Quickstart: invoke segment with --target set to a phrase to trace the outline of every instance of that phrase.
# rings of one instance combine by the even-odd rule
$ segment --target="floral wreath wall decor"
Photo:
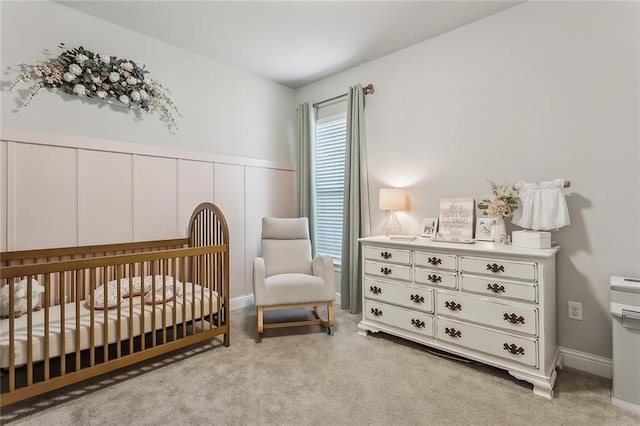
[[[96,54],[81,47],[65,50],[64,42],[57,46],[65,51],[56,58],[37,62],[33,64],[21,64],[18,76],[12,80],[10,88],[11,92],[20,83],[30,81],[34,82],[25,105],[26,107],[41,89],[61,90],[68,94],[75,95],[81,98],[95,98],[117,104],[150,112],[159,112],[165,121],[169,129],[177,128],[175,116],[182,116],[169,96],[169,92],[157,81],[150,78],[143,63],[104,54]]]

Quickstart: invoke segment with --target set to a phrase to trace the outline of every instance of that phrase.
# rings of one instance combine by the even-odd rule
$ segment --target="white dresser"
[[[359,333],[366,336],[368,332],[384,332],[507,370],[512,376],[533,384],[533,393],[552,399],[557,366],[561,368],[561,357],[556,346],[556,316],[555,257],[559,247],[547,249],[529,249],[489,242],[476,242],[472,244],[437,242],[421,238],[412,241],[392,240],[384,236],[361,238],[363,270],[363,307],[362,320],[358,325]]]

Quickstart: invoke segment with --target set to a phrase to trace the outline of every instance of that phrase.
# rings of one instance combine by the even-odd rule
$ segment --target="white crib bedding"
[[[178,285],[183,287],[181,294],[172,300],[166,302],[166,308],[161,304],[154,305],[144,304],[144,333],[153,331],[152,316],[155,316],[155,330],[162,330],[164,313],[166,327],[173,326],[174,310],[177,325],[183,323],[183,309],[185,313],[186,321],[217,313],[218,309],[218,292],[212,292],[207,288],[188,283]],[[85,302],[81,300],[79,325],[80,331],[80,350],[89,349],[91,338],[90,334],[92,310],[94,319],[94,347],[100,347],[104,344],[103,331],[107,327],[108,340],[109,344],[117,342],[118,309],[96,310],[89,308]],[[129,339],[130,310],[130,300],[133,304],[132,324],[134,337],[141,335],[141,296],[122,299],[120,313],[120,341]],[[24,315],[14,319],[15,335],[15,366],[27,365],[28,345],[28,315]],[[32,362],[42,361],[45,357],[45,322],[45,309],[32,312],[33,323],[32,332],[33,351]],[[60,305],[49,307],[49,358],[60,356],[61,351],[61,312]],[[68,354],[76,352],[76,302],[65,304],[65,352]],[[0,368],[9,368],[9,318],[0,320]],[[105,327],[105,311],[107,315],[107,326]]]

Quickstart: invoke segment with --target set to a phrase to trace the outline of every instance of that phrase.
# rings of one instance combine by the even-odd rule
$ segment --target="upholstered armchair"
[[[261,248],[261,257],[254,258],[253,273],[254,298],[257,311],[257,333],[262,334],[264,329],[318,324],[326,327],[329,334],[334,320],[333,302],[335,298],[335,283],[333,262],[329,256],[318,256],[312,259],[307,217],[297,218],[282,218],[264,217],[262,221]],[[304,321],[264,323],[264,311],[299,308],[300,307],[311,307],[315,318]],[[327,320],[321,319],[317,306],[327,306]]]

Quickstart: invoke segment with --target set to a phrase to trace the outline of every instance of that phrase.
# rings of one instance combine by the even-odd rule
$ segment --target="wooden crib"
[[[0,366],[1,370],[0,406],[4,406],[187,346],[223,335],[223,346],[229,346],[229,236],[226,221],[220,210],[212,203],[203,203],[194,210],[189,223],[189,237],[181,239],[9,252],[0,253],[0,290],[7,285],[9,317],[0,319]],[[35,289],[45,288],[37,298],[28,297],[22,313],[13,313],[19,301],[15,293],[20,284],[30,296]],[[109,307],[109,298],[115,298],[117,305]]]

